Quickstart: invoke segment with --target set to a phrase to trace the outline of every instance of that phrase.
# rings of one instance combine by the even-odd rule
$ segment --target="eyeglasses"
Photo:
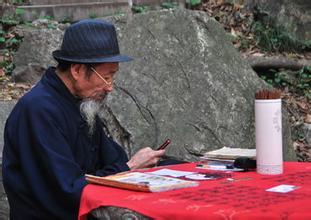
[[[113,82],[111,82],[113,81],[109,82],[104,78],[96,71],[94,67],[91,67],[91,69],[98,77],[104,81],[104,83],[108,85],[109,86],[111,86]]]

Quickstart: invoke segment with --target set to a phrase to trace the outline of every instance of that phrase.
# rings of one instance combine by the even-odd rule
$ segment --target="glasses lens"
[[[98,73],[95,69],[96,68],[91,67],[91,69],[99,78],[103,80],[105,84],[110,85],[112,85],[113,81],[113,78],[111,77],[105,78]]]

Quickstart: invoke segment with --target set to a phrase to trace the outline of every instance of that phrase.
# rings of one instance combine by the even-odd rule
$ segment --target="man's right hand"
[[[128,167],[129,165],[130,170],[145,168],[152,167],[156,165],[161,158],[165,154],[165,150],[158,150],[156,151],[152,149],[149,147],[145,147],[137,152],[127,163]]]

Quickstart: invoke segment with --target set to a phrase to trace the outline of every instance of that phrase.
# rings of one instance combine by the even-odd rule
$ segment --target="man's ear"
[[[81,64],[71,64],[70,68],[70,72],[72,76],[72,78],[76,81],[80,79],[85,77],[85,72],[86,70],[85,65]]]

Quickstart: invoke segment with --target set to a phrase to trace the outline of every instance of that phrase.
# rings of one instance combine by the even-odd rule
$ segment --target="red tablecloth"
[[[284,173],[281,175],[260,175],[255,172],[234,172],[226,173],[218,171],[209,171],[196,168],[196,163],[191,163],[164,167],[176,170],[203,172],[215,172],[220,173],[221,178],[217,180],[210,180],[200,181],[200,186],[189,188],[157,193],[138,192],[90,184],[85,187],[82,194],[79,215],[79,220],[84,220],[89,212],[101,206],[114,206],[128,208],[155,219],[242,219],[256,219],[260,220],[267,219],[311,219],[311,163],[286,162],[284,165]],[[300,187],[293,191],[286,193],[267,192],[266,189],[282,184],[294,185]],[[164,168],[163,166],[156,169]]]

